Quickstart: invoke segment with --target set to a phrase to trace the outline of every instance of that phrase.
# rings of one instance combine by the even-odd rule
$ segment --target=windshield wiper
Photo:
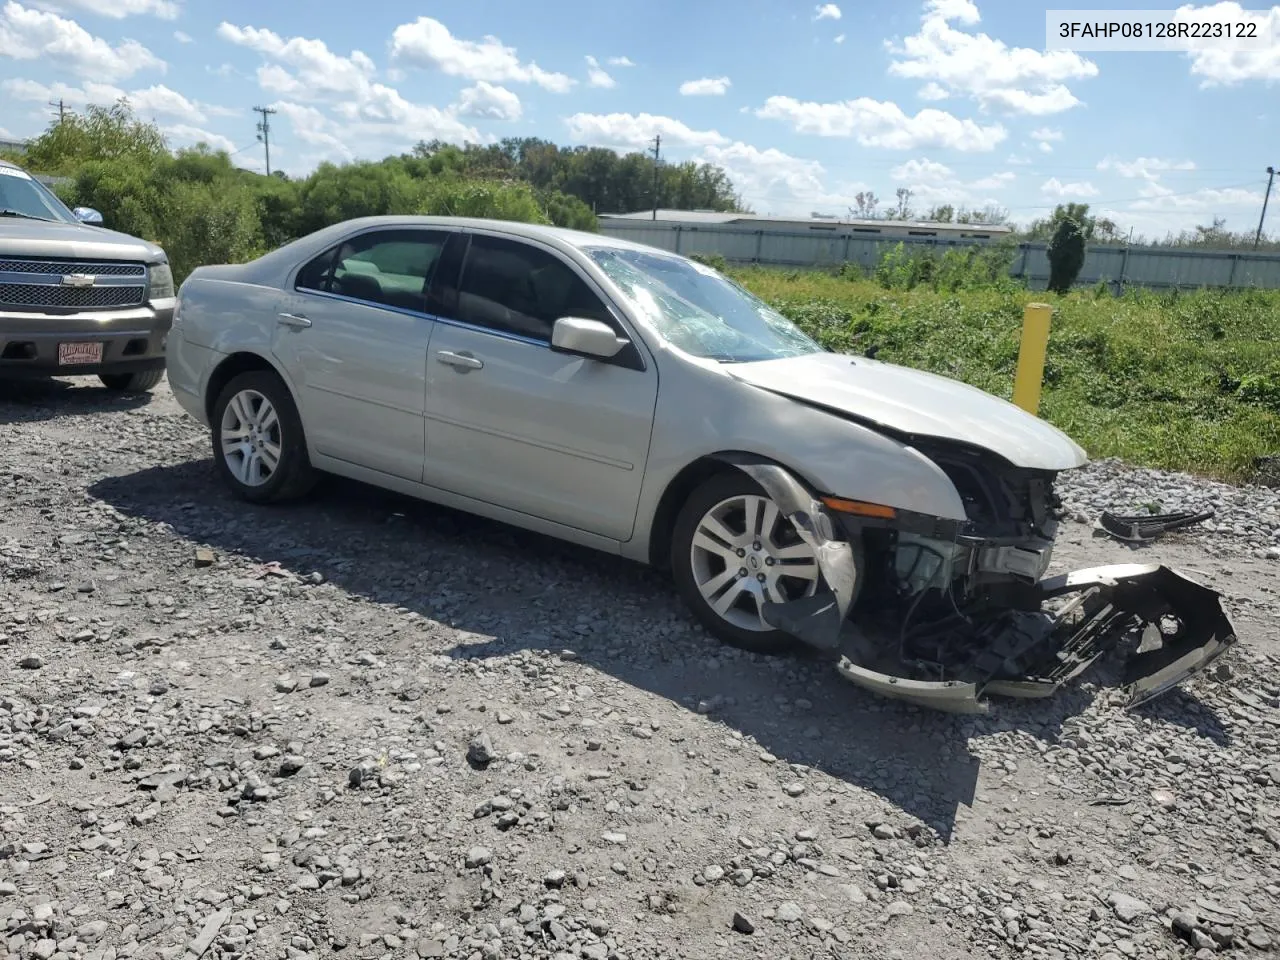
[[[0,208],[0,216],[15,217],[20,218],[33,219],[46,222],[58,222],[51,218],[47,218],[38,216],[20,211],[7,208]]]

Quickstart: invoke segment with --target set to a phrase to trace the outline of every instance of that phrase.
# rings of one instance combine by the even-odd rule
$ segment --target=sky
[[[642,3],[488,0],[335,2],[331,0],[0,0],[0,137],[32,137],[48,125],[60,98],[70,110],[127,96],[141,117],[158,122],[174,147],[202,141],[229,151],[241,167],[264,169],[253,106],[271,106],[271,166],[301,176],[325,160],[377,159],[423,140],[490,142],[506,136],[536,136],[559,143],[643,150],[660,134],[664,161],[703,160],[725,167],[745,201],[758,214],[847,214],[857,192],[872,189],[886,205],[905,186],[918,212],[937,204],[1005,207],[1020,224],[1048,214],[1061,201],[1081,201],[1140,235],[1161,236],[1221,217],[1236,232],[1256,229],[1269,165],[1280,166],[1280,7],[1256,8],[1272,21],[1277,42],[1268,49],[1137,52],[1046,50],[1045,6],[1021,0],[856,0],[819,4],[787,0],[648,0]],[[1201,11],[1228,19],[1242,12],[1234,2]],[[1279,201],[1268,219],[1268,231],[1280,234]],[[1154,5],[1128,0],[1125,10]]]

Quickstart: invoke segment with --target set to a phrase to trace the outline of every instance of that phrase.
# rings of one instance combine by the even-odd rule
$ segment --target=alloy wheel
[[[819,569],[815,553],[770,499],[753,493],[729,497],[710,508],[699,521],[691,542],[690,555],[694,583],[708,606],[727,622],[743,630],[765,632],[775,629],[763,619],[762,604],[767,601],[781,603],[813,595],[818,586]]]

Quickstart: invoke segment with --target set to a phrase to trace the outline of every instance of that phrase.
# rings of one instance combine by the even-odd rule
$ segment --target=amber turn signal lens
[[[868,502],[852,500],[829,496],[820,497],[822,503],[829,508],[838,512],[860,516],[884,519],[894,519],[897,511],[892,507]]]

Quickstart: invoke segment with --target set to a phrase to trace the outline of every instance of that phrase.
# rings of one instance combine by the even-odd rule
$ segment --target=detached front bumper
[[[1236,642],[1236,635],[1216,592],[1163,565],[1126,564],[1085,569],[1040,581],[1036,590],[1045,603],[1071,598],[1060,610],[1013,614],[990,631],[988,656],[976,658],[965,679],[926,681],[910,679],[868,669],[844,655],[836,668],[848,680],[882,695],[953,713],[987,713],[989,696],[1044,698],[1053,694],[1128,640],[1139,644],[1125,663],[1122,685],[1130,709],[1153,700],[1209,666]]]
[[[761,613],[766,622],[817,649],[837,655],[837,670],[848,680],[881,695],[948,712],[983,713],[989,711],[988,696],[1039,698],[1050,696],[1108,654],[1132,645],[1121,682],[1130,708],[1152,701],[1210,665],[1236,642],[1236,634],[1216,592],[1164,565],[1125,564],[1090,568],[1042,580],[1051,552],[1051,543],[975,544],[970,552],[973,572],[989,578],[1018,577],[1024,584],[1021,601],[1005,610],[985,611],[981,617],[960,617],[950,641],[959,652],[940,679],[922,679],[910,663],[898,662],[899,670],[885,670],[885,656],[860,657],[857,643],[847,643],[847,618],[861,587],[858,552],[843,527],[794,475],[775,465],[736,459],[735,464],[759,483],[816,553],[824,583],[814,596],[781,604],[765,603]]]
[[[174,299],[166,299],[142,306],[119,310],[100,310],[58,314],[38,312],[0,312],[0,379],[27,377],[72,376],[137,372],[164,367],[166,339],[171,328]],[[101,344],[101,361],[88,363],[59,363],[59,345],[72,344]]]

